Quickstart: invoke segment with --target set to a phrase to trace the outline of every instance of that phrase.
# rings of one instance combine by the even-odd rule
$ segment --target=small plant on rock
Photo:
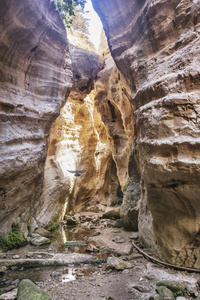
[[[184,294],[182,290],[180,290],[178,291],[173,293],[173,294],[175,298],[179,296],[184,296]]]
[[[53,223],[53,224],[49,226],[47,230],[52,232],[53,231],[54,231],[59,228],[59,222],[57,222]]]
[[[70,28],[73,21],[73,17],[75,16],[75,8],[80,5],[81,9],[85,9],[84,8],[86,1],[87,0],[60,0],[58,1],[57,2],[57,6],[63,20],[64,21],[67,28]]]
[[[26,239],[24,235],[20,230],[19,224],[15,224],[15,222],[12,226],[12,230],[5,236],[0,238],[0,247],[1,247],[3,251],[5,251],[20,247],[21,246],[25,245],[27,240]]]

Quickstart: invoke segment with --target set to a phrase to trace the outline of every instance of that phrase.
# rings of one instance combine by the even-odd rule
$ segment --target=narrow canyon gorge
[[[157,260],[186,271],[200,273],[200,59],[200,0],[92,0],[92,4],[103,25],[98,52],[89,39],[87,21],[79,7],[70,28],[66,28],[56,4],[61,1],[47,0],[0,0],[0,117],[1,166],[0,173],[0,276],[6,276],[6,269],[19,268],[49,266],[53,261],[57,265],[92,263],[94,259],[99,259],[98,265],[109,264],[109,268],[103,266],[102,276],[111,276],[111,281],[127,282],[134,274],[134,270],[128,272],[131,256],[139,257],[138,278],[155,276],[154,264],[150,265],[140,254],[133,254],[142,249]],[[157,287],[158,296],[151,293],[150,284],[148,292],[138,283],[142,291],[138,287],[123,294],[117,288],[113,296],[100,296],[101,290],[95,296],[75,295],[70,281],[68,288],[71,294],[64,296],[64,287],[60,288],[63,294],[56,294],[57,285],[48,286],[43,280],[37,285],[52,295],[42,299],[108,299],[113,300],[144,299],[200,299],[200,279],[193,274],[190,281],[188,274],[176,273],[182,282],[190,282],[193,287],[174,290],[166,284],[166,288],[172,291],[172,296],[163,296]],[[107,256],[93,256],[80,251],[76,259],[70,247],[82,247],[88,234],[89,245],[85,251],[94,254],[106,243],[113,244],[107,251]],[[126,267],[110,267],[109,262],[117,252],[117,257],[125,257]],[[176,279],[176,274],[159,270],[157,275],[160,280]],[[1,298],[1,287],[0,283],[0,299],[27,299],[20,287],[12,298]],[[22,257],[26,253],[26,258],[13,265],[11,255]],[[112,268],[122,271],[123,277],[109,273]],[[81,286],[84,291],[84,281],[79,281],[76,290]],[[70,253],[65,254],[64,245],[68,245]],[[49,245],[36,244],[43,239]],[[36,251],[43,261],[40,266]],[[62,260],[56,257],[64,252]],[[99,279],[98,286],[105,284]],[[30,279],[24,275],[21,279]],[[78,234],[81,230],[81,240]]]

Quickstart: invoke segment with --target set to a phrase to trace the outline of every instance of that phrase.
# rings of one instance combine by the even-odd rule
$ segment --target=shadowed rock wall
[[[119,69],[127,79],[130,85],[132,94],[131,100],[135,107],[136,131],[135,137],[136,143],[135,152],[135,158],[141,179],[141,189],[139,223],[139,230],[141,239],[169,262],[187,266],[200,267],[199,255],[200,225],[200,204],[199,200],[200,186],[199,148],[200,134],[200,123],[199,110],[200,96],[199,90],[200,84],[200,50],[199,1],[181,0],[165,1],[167,0],[143,1],[129,0],[125,1],[115,0],[93,0],[94,7],[100,16],[107,36],[111,53]]]
[[[65,29],[59,14],[56,10],[54,2],[47,0],[42,1],[38,0],[9,0],[5,1],[0,0],[0,105],[1,111],[0,115],[1,121],[0,139],[1,143],[0,204],[0,234],[4,234],[9,231],[13,222],[19,221],[19,217],[27,223],[40,196],[43,180],[43,173],[46,154],[46,141],[51,124],[59,113],[60,108],[63,104],[71,87],[72,72],[68,55],[68,48]]]

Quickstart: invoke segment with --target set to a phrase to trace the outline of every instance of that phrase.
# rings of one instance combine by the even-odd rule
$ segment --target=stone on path
[[[171,290],[164,286],[160,286],[156,288],[157,293],[161,296],[161,298],[169,300],[173,300],[174,298],[173,292]]]
[[[125,242],[125,238],[121,236],[116,236],[118,237],[115,237],[111,240],[118,244],[123,243]]]
[[[183,293],[185,292],[185,288],[184,284],[180,283],[182,282],[174,281],[167,281],[163,280],[165,281],[161,281],[157,283],[157,286],[164,286],[171,290],[174,294],[175,293],[179,291],[181,291]]]
[[[114,269],[120,271],[120,270],[129,269],[133,267],[133,265],[129,262],[127,262],[119,258],[115,257],[109,257],[107,261],[107,269]]]

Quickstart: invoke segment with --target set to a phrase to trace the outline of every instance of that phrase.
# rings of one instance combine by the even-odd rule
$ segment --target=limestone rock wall
[[[0,235],[4,234],[11,229],[11,224],[20,219],[27,223],[32,214],[40,196],[43,182],[43,173],[47,147],[47,139],[51,124],[59,113],[60,108],[64,103],[71,87],[72,74],[65,28],[54,3],[49,0],[17,0],[0,0],[0,105],[1,109],[0,116],[1,120],[0,139],[1,143],[0,188]]]
[[[199,100],[200,72],[200,50],[199,1],[181,0],[174,0],[170,1],[164,0],[129,0],[125,1],[115,0],[92,0],[94,7],[100,16],[102,21],[112,55],[119,69],[127,79],[131,88],[131,101],[136,108],[135,115],[136,122],[135,143],[135,159],[141,180],[141,192],[139,214],[139,231],[141,239],[158,253],[162,257],[172,263],[199,268],[200,208],[199,196],[200,190],[199,144],[200,136]]]
[[[130,180],[129,175],[129,162],[133,147],[134,128],[135,124],[133,115],[135,107],[130,102],[130,98],[131,92],[126,80],[117,67],[110,53],[104,31],[102,33],[99,50],[105,61],[105,66],[103,70],[98,73],[95,85],[95,106],[101,116],[101,120],[105,125],[108,131],[111,142],[111,147],[112,157],[116,167],[118,180],[120,185],[118,187],[115,179],[112,185],[113,191],[118,189],[118,197],[114,198],[111,192],[110,201],[107,203],[111,205],[121,204],[124,191],[124,197],[126,194],[126,188]],[[125,215],[122,204],[121,217],[124,222]]]
[[[100,193],[100,189],[103,189],[105,172],[100,171],[102,168],[106,168],[110,161],[109,151],[105,145],[105,140],[107,140],[106,131],[97,114],[94,110],[94,97],[91,93],[94,87],[94,80],[97,74],[104,66],[104,62],[102,58],[94,52],[70,45],[70,56],[72,60],[73,74],[73,88],[69,96],[65,105],[61,110],[60,114],[52,126],[49,139],[49,148],[45,167],[44,184],[42,195],[36,211],[36,221],[42,225],[47,225],[55,221],[62,220],[66,210],[78,210],[85,209],[88,205],[92,206],[91,197],[94,204],[96,200],[96,194]],[[74,171],[78,169],[86,169],[85,173],[79,177],[76,177],[67,170]],[[106,159],[102,159],[105,155]]]
[[[112,206],[117,204],[121,204],[123,196],[123,189],[129,180],[129,159],[132,152],[134,131],[133,108],[130,102],[130,89],[123,76],[119,73],[110,53],[105,36],[102,34],[101,52],[102,58],[93,52],[71,45],[70,46],[70,53],[72,60],[74,79],[73,88],[68,99],[59,116],[52,126],[50,135],[48,156],[46,161],[44,187],[40,203],[39,203],[36,215],[37,220],[43,226],[55,221],[62,220],[66,211],[105,211],[107,206]],[[77,177],[69,172],[77,169],[80,170],[86,170],[81,176]]]

